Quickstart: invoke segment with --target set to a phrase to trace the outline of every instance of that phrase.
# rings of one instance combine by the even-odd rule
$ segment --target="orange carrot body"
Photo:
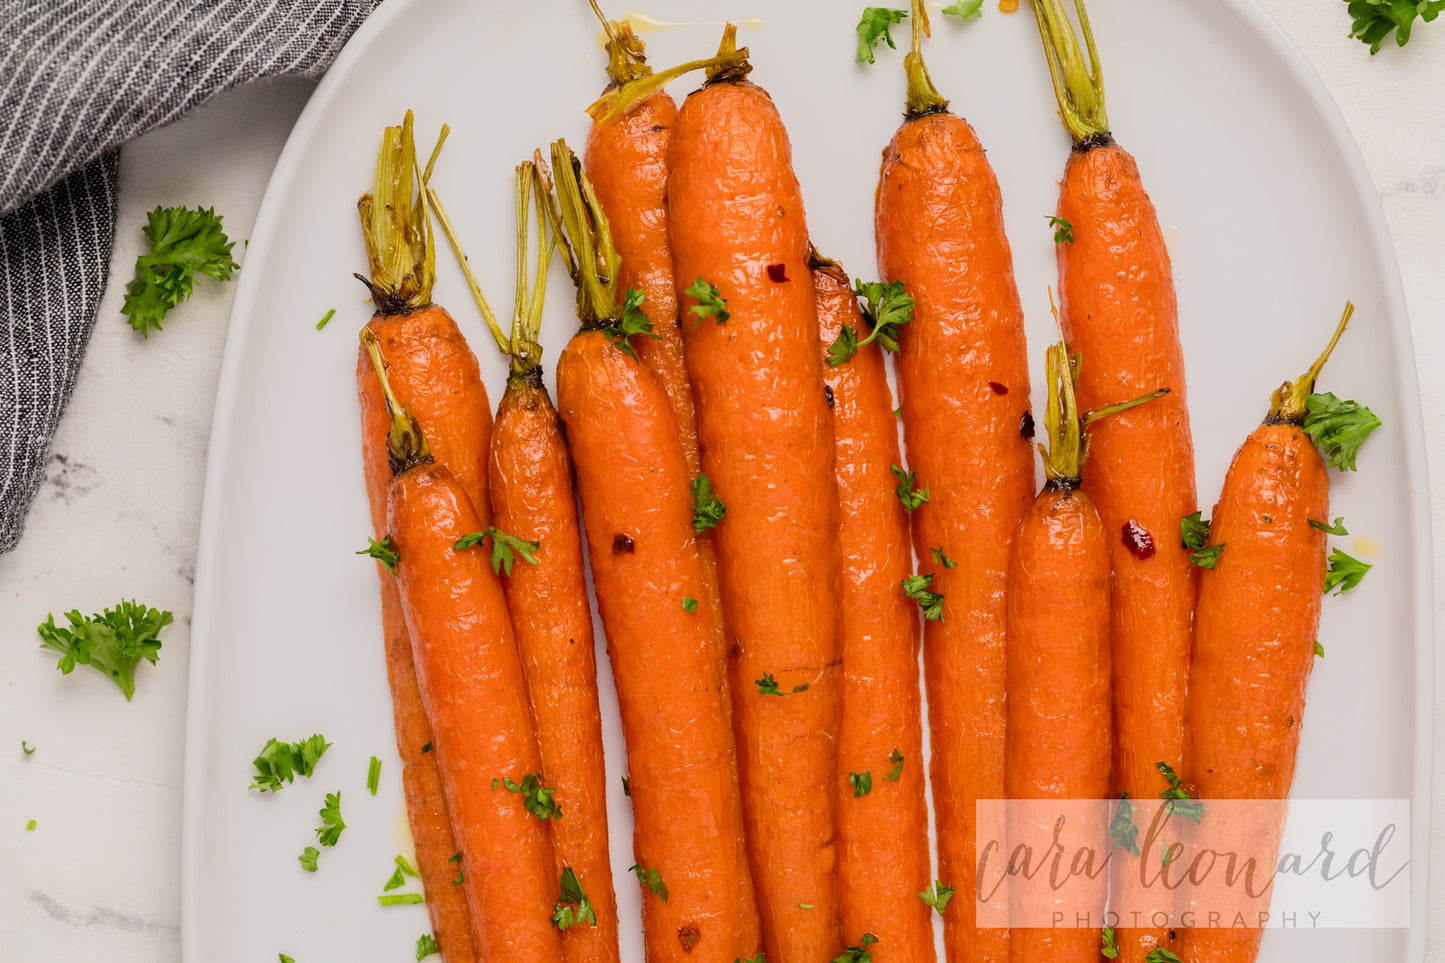
[[[447,963],[469,963],[476,958],[470,914],[463,891],[449,883],[456,871],[447,861],[457,850],[448,817],[435,755],[424,749],[432,743],[432,734],[416,679],[411,640],[406,629],[396,579],[378,565],[381,582],[382,617],[388,675],[410,827],[435,938]],[[436,305],[403,314],[374,317],[369,324],[390,363],[390,381],[401,402],[411,407],[443,458],[450,458],[472,485],[467,494],[485,499],[485,451],[492,424],[490,406],[474,355],[446,311]],[[358,362],[358,391],[361,404],[364,463],[375,539],[386,537],[386,491],[391,475],[384,441],[390,421],[382,393],[364,348]]]
[[[483,549],[454,550],[454,542],[482,525],[460,483],[440,464],[406,470],[391,481],[388,492],[388,529],[401,559],[397,567],[406,622],[412,638],[418,682],[432,723],[434,747],[461,858],[462,883],[476,927],[479,958],[500,963],[561,962],[560,939],[550,920],[559,890],[548,826],[527,810],[520,797],[493,782],[504,777],[520,783],[525,775],[542,771],[524,676],[499,579],[492,571]]]
[[[867,344],[847,363],[823,370],[833,398],[836,461],[841,511],[840,541],[843,559],[843,723],[838,735],[840,879],[843,928],[846,934],[874,933],[881,941],[870,950],[875,963],[932,963],[936,959],[930,909],[918,896],[932,885],[921,727],[918,608],[901,590],[901,580],[913,573],[908,518],[896,494],[890,466],[901,463],[896,422],[880,349]],[[862,314],[841,267],[815,267],[813,275],[822,346],[833,344],[844,324],[865,331]],[[872,791],[859,797],[851,785],[849,773],[870,773]],[[893,753],[901,753],[901,769],[890,780]]]
[[[1155,212],[1142,185],[1134,158],[1111,140],[1075,149],[1068,160],[1057,212],[1072,225],[1073,242],[1058,244],[1062,323],[1067,340],[1085,359],[1078,387],[1079,404],[1085,411],[1165,387],[1169,396],[1091,425],[1090,468],[1084,486],[1095,500],[1109,536],[1114,570],[1113,660],[1116,734],[1113,789],[1137,799],[1154,799],[1168,785],[1155,767],[1162,760],[1188,779],[1196,768],[1185,756],[1183,712],[1189,674],[1192,620],[1197,585],[1196,570],[1180,540],[1180,518],[1197,510],[1193,455],[1171,264]],[[1119,931],[1120,963],[1141,963],[1152,947],[1169,945],[1166,931]],[[1134,875],[1120,862],[1119,883]]]
[[[898,372],[909,466],[931,498],[911,513],[919,572],[933,574],[932,590],[945,596],[942,620],[924,624],[924,670],[929,702],[931,769],[941,878],[960,894],[944,918],[948,958],[955,963],[1002,963],[1009,955],[1006,929],[976,929],[976,802],[1003,796],[1005,740],[1005,582],[1011,541],[1034,492],[1028,369],[1022,316],[996,178],[970,125],[949,113],[932,113],[904,122],[885,151],[875,205],[879,270],[885,281],[901,281],[916,301],[913,322],[901,330]],[[959,564],[948,570],[931,557],[937,547]]]
[[[1328,523],[1328,479],[1325,465],[1314,444],[1296,424],[1268,422],[1254,431],[1235,455],[1211,521],[1211,543],[1225,545],[1213,570],[1201,573],[1188,716],[1190,773],[1201,799],[1276,800],[1287,799],[1294,774],[1307,683],[1313,664],[1326,565],[1326,533],[1311,527],[1310,521]],[[1252,963],[1258,952],[1262,929],[1190,928],[1180,954],[1193,963]],[[1277,823],[1248,843],[1264,865],[1272,865],[1281,832]],[[1206,813],[1203,826],[1216,817]]]
[[[591,562],[626,739],[636,864],[660,872],[669,900],[645,889],[642,895],[647,960],[722,963],[755,956],[760,950],[759,925],[743,843],[741,807],[723,709],[723,687],[716,656],[715,621],[706,610],[705,571],[693,532],[689,469],[664,390],[650,372],[611,345],[606,335],[597,330],[576,336],[557,362],[559,405],[574,459]],[[684,607],[687,597],[698,603],[694,612]]]
[[[802,199],[782,121],[766,92],[747,81],[722,79],[690,95],[679,111],[669,151],[670,234],[680,290],[700,277],[719,288],[731,315],[724,324],[710,318],[684,332],[688,366],[696,401],[704,468],[728,512],[717,528],[720,580],[728,635],[734,719],[750,864],[757,887],[767,958],[785,963],[827,963],[843,945],[836,873],[836,742],[841,706],[839,551],[832,429],[826,405]],[[771,673],[786,696],[762,694],[756,681]]]
[[[613,240],[623,261],[617,290],[624,292],[635,287],[647,295],[641,308],[651,321],[657,338],[638,336],[630,340],[642,363],[655,373],[667,394],[693,475],[700,469],[694,405],[685,362],[669,235],[666,199],[668,173],[667,150],[678,111],[671,97],[662,90],[644,99],[616,121],[592,126],[586,150],[585,168],[610,222]]]
[[[518,562],[503,584],[535,718],[545,784],[554,788],[565,817],[550,823],[556,860],[554,877],[570,866],[596,910],[597,925],[569,927],[562,936],[566,963],[614,963],[619,959],[617,910],[609,856],[605,774],[591,611],[586,589],[581,537],[572,482],[572,465],[556,412],[535,368],[536,376],[518,375],[511,378],[498,410],[490,451],[490,489],[497,527],[516,537],[539,543],[536,565]]]
[[[1107,799],[1111,761],[1110,640],[1110,565],[1107,534],[1089,497],[1084,492],[1049,484],[1021,520],[1008,572],[1007,684],[1009,729],[1005,786],[1008,799]],[[1096,927],[1016,927],[1010,931],[1010,959],[1016,963],[1096,963],[1100,958],[1100,929]],[[1082,815],[1065,857],[1071,859],[1076,847],[1086,846],[1101,857],[1106,851],[1107,824],[1101,812]],[[1088,888],[1094,919],[1103,917],[1107,880],[1102,871]],[[1011,896],[1012,910],[1018,914],[1037,896],[1045,877],[1040,875],[1029,888],[1027,897]]]

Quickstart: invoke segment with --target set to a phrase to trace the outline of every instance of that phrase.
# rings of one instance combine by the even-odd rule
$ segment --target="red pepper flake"
[[[1025,439],[1032,439],[1035,435],[1035,423],[1030,410],[1026,409],[1023,413],[1020,425],[1020,435]]]
[[[776,283],[781,283],[789,280],[786,275],[786,271],[785,264],[781,263],[767,265],[767,272],[770,280]]]
[[[1008,388],[1007,386],[995,381],[989,381],[988,384],[989,388],[996,394],[1001,395],[1008,395]]]
[[[1142,560],[1153,557],[1157,553],[1153,536],[1135,520],[1131,519],[1122,526],[1122,539],[1124,544],[1134,556]]]
[[[632,538],[625,534],[619,533],[614,536],[612,547],[612,553],[615,555],[632,554],[635,550],[635,544]]]

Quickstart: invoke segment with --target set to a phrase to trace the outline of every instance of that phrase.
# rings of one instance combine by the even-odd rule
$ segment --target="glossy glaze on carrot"
[[[689,469],[664,390],[650,372],[615,348],[602,331],[585,331],[574,338],[558,362],[559,404],[574,458],[595,587],[606,634],[626,742],[636,864],[660,872],[669,898],[643,890],[643,918],[648,960],[731,961],[760,952],[759,925],[742,840],[742,815],[723,712],[723,695],[714,635],[703,588],[706,576],[693,534]]]
[[[548,825],[524,808],[521,797],[493,783],[505,777],[517,782],[542,768],[523,671],[500,582],[480,547],[457,551],[453,545],[466,534],[481,530],[480,520],[460,484],[440,465],[413,468],[393,478],[388,491],[388,528],[401,561],[397,564],[403,607],[412,640],[418,680],[433,730],[433,741],[456,838],[465,891],[476,928],[479,958],[491,961],[562,961],[559,936],[550,919],[559,892]]]
[[[832,429],[826,405],[802,199],[784,126],[768,94],[735,71],[716,76],[681,105],[669,151],[671,240],[680,290],[700,278],[720,289],[731,317],[684,326],[687,361],[696,400],[704,469],[727,508],[717,539],[748,850],[761,912],[767,957],[787,963],[827,963],[842,947],[836,867],[836,733],[841,709],[839,557]],[[786,696],[763,694],[757,682],[771,673]]]
[[[843,723],[838,735],[839,867],[844,934],[874,933],[881,941],[870,949],[875,963],[932,963],[936,959],[930,909],[918,896],[932,887],[922,737],[917,605],[901,593],[901,581],[913,572],[908,518],[897,496],[890,466],[901,464],[897,427],[881,349],[870,343],[844,364],[823,369],[833,402],[836,463],[841,515],[840,539],[843,562]],[[838,338],[845,323],[856,331],[867,330],[848,278],[839,265],[824,262],[812,270],[823,351]],[[871,788],[860,796],[849,777],[867,772]]]
[[[914,320],[901,331],[898,372],[908,465],[931,498],[912,512],[913,539],[920,573],[933,574],[932,590],[945,596],[942,620],[925,623],[923,645],[940,878],[961,894],[944,918],[946,946],[951,963],[1000,963],[1008,957],[1007,930],[975,928],[976,806],[979,799],[1003,798],[1005,741],[1005,582],[1011,542],[1034,492],[1033,425],[1023,320],[997,181],[971,125],[949,112],[917,62],[910,74],[910,115],[884,151],[876,202],[875,229],[881,278],[901,282],[915,301]],[[932,558],[930,549],[939,548],[959,565],[948,570]]]
[[[544,782],[554,788],[565,817],[550,824],[558,879],[564,867],[571,867],[596,910],[596,926],[570,926],[562,936],[566,963],[605,963],[618,960],[618,917],[609,856],[606,786],[591,609],[585,582],[585,566],[569,456],[561,423],[542,382],[540,367],[510,377],[498,411],[491,444],[490,476],[496,526],[513,536],[538,543],[537,564],[516,564],[502,582],[517,640],[537,729]]]

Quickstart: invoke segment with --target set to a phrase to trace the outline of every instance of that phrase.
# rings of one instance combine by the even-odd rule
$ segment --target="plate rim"
[[[193,697],[209,675],[208,638],[213,606],[212,572],[216,555],[223,467],[231,448],[230,429],[236,419],[242,349],[248,337],[259,278],[285,214],[279,198],[304,163],[302,149],[356,67],[396,22],[405,18],[422,0],[389,0],[357,29],[319,82],[291,130],[268,180],[252,230],[261,264],[242,273],[229,316],[207,446],[188,655],[181,804],[180,943],[182,960],[203,959],[200,892],[205,882],[199,863],[205,826],[200,809],[205,797],[200,762],[211,724],[206,705]],[[1399,376],[1396,385],[1410,505],[1414,518],[1431,519],[1423,417],[1413,339],[1398,258],[1378,192],[1353,133],[1317,71],[1287,31],[1257,0],[1225,0],[1219,5],[1259,38],[1309,103],[1347,168],[1348,176],[1366,221],[1387,308],[1389,340]],[[1433,540],[1417,526],[1412,530],[1409,560],[1414,597],[1412,654],[1415,669],[1411,825],[1411,909],[1406,941],[1407,963],[1424,963],[1428,906],[1434,702],[1433,599]]]

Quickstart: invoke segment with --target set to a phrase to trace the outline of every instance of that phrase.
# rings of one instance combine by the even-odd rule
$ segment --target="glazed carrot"
[[[1345,329],[1353,309],[1349,305],[1329,345],[1306,374],[1274,392],[1268,415],[1234,455],[1209,527],[1209,543],[1222,547],[1212,570],[1202,572],[1188,708],[1189,757],[1193,782],[1201,798],[1228,800],[1282,800],[1289,797],[1300,735],[1306,687],[1314,661],[1322,594],[1326,587],[1326,527],[1330,521],[1326,464],[1303,425],[1317,376]],[[1258,952],[1262,929],[1229,926],[1228,917],[1217,927],[1186,930],[1181,954],[1192,963],[1252,963]],[[1274,866],[1285,810],[1259,808],[1258,818],[1242,827],[1247,839],[1227,839],[1228,849],[1256,854],[1261,865]],[[1200,828],[1220,832],[1218,813],[1206,813]]]
[[[1162,385],[1171,389],[1169,397],[1091,428],[1092,468],[1085,482],[1109,533],[1114,577],[1113,655],[1116,734],[1113,789],[1137,799],[1155,799],[1168,785],[1155,765],[1162,760],[1181,773],[1195,769],[1184,756],[1183,712],[1188,680],[1196,572],[1178,537],[1180,518],[1197,510],[1194,462],[1171,264],[1158,221],[1133,158],[1109,133],[1096,51],[1082,0],[1075,0],[1089,55],[1086,63],[1061,0],[1035,0],[1034,5],[1062,116],[1075,144],[1066,166],[1056,215],[1068,223],[1073,241],[1057,244],[1063,330],[1071,346],[1089,360],[1079,383],[1079,402],[1085,409]],[[1141,963],[1154,946],[1169,946],[1167,930],[1119,931],[1120,963]],[[1137,876],[1125,861],[1116,863],[1116,887]],[[1141,896],[1125,896],[1137,906]]]
[[[838,734],[839,870],[843,929],[846,934],[874,933],[881,941],[870,950],[875,963],[932,963],[936,959],[930,910],[919,895],[932,889],[921,726],[918,611],[899,586],[913,572],[908,518],[897,496],[890,467],[901,463],[896,420],[880,349],[869,343],[848,361],[823,369],[833,404],[836,468],[841,509],[843,660],[843,722]],[[822,346],[832,345],[847,326],[860,331],[864,321],[844,270],[835,263],[818,259],[812,270]]]
[[[571,340],[558,362],[558,401],[575,464],[595,588],[606,635],[626,743],[637,875],[643,890],[643,919],[647,960],[719,963],[754,957],[760,950],[759,926],[743,844],[741,804],[724,711],[724,697],[707,576],[693,531],[693,507],[688,487],[692,477],[664,389],[629,349],[628,332],[647,333],[648,322],[634,306],[625,310],[616,299],[616,257],[601,208],[564,141],[552,145],[560,212],[569,245],[563,248],[578,289],[582,331]]]
[[[1157,397],[1163,392],[1095,413],[1081,414],[1075,398],[1076,366],[1072,364],[1066,344],[1051,345],[1047,354],[1048,401],[1044,416],[1050,443],[1043,456],[1047,482],[1020,522],[1009,563],[1007,643],[1008,724],[1005,785],[1008,800],[1103,800],[1109,796],[1111,759],[1110,564],[1107,532],[1089,495],[1079,486],[1089,443],[1083,433],[1086,423]],[[1010,930],[1010,959],[1016,963],[1095,963],[1101,958],[1098,926],[1045,926],[1040,922]],[[1077,813],[1064,827],[1065,859],[1073,866],[1077,850],[1106,854],[1107,820],[1101,810]],[[1058,898],[1037,875],[1029,883],[1025,872],[1010,879],[1012,918],[1032,922]],[[1076,920],[1081,908],[1097,920],[1103,917],[1108,882],[1099,859],[1097,876],[1071,881],[1064,918]],[[1053,806],[1009,820],[1010,848],[1038,835],[1047,841],[1056,830]]]
[[[717,527],[720,578],[730,649],[730,673],[749,858],[757,887],[767,958],[785,963],[831,961],[843,946],[836,874],[836,742],[841,706],[839,547],[836,540],[837,504],[831,424],[825,399],[804,212],[784,126],[767,92],[745,80],[747,62],[737,67],[709,71],[707,84],[687,98],[679,112],[668,153],[670,233],[680,293],[696,326],[685,325],[686,356],[696,401],[704,469],[728,513]],[[733,50],[735,28],[727,26],[722,52]],[[767,694],[769,678],[784,695]],[[689,291],[709,294],[705,306]]]
[[[542,768],[523,673],[499,579],[480,550],[465,547],[464,536],[481,530],[480,521],[462,486],[446,467],[434,462],[416,418],[405,411],[391,392],[376,340],[363,328],[362,335],[393,419],[386,443],[394,474],[387,491],[387,528],[392,542],[403,610],[412,641],[417,677],[433,732],[433,745],[459,851],[461,882],[475,926],[478,956],[489,961],[562,961],[560,942],[552,921],[558,891],[545,809],[537,814],[528,788]]]
[[[668,170],[666,156],[677,109],[672,99],[661,87],[661,82],[698,68],[717,64],[717,58],[684,64],[657,74],[644,63],[643,44],[627,22],[607,21],[593,0],[592,6],[608,35],[610,89],[588,111],[594,117],[584,158],[588,177],[610,225],[612,240],[621,259],[618,291],[638,290],[646,294],[641,309],[652,323],[652,337],[633,335],[629,342],[643,365],[652,371],[666,391],[693,478],[701,471],[692,391],[686,368],[668,228],[666,197]],[[711,529],[697,534],[708,578],[705,590],[714,602],[707,610],[721,620],[721,606],[717,602],[717,559]],[[720,620],[717,629],[719,667],[723,673],[725,712],[731,728],[731,700],[726,672],[726,639]],[[739,56],[726,53],[724,63],[737,63]]]
[[[976,930],[976,801],[1003,797],[1005,743],[1005,582],[1011,540],[1033,493],[1032,421],[1023,319],[996,179],[971,125],[951,113],[929,79],[919,48],[928,23],[923,3],[913,3],[914,48],[906,60],[909,79],[907,118],[884,152],[877,195],[875,223],[879,270],[884,281],[900,282],[915,301],[913,321],[900,332],[899,378],[903,423],[909,461],[929,499],[912,512],[913,538],[921,575],[932,576],[932,590],[944,596],[941,617],[925,624],[923,650],[929,713],[932,781],[941,878],[960,894],[944,917],[946,949],[951,963],[1002,963],[1008,956],[1008,932],[1002,928]],[[937,548],[958,564],[949,570],[931,556]]]
[[[474,356],[445,308],[429,303],[434,256],[424,216],[411,202],[412,136],[410,112],[402,127],[388,128],[383,141],[376,190],[362,198],[360,209],[370,264],[370,283],[377,312],[367,325],[388,364],[393,391],[426,428],[438,460],[453,467],[467,494],[486,507],[485,460],[492,419],[489,400]],[[476,958],[470,915],[463,892],[450,882],[456,871],[447,861],[457,850],[449,822],[435,755],[426,750],[433,740],[416,678],[411,641],[404,622],[396,578],[378,564],[387,668],[410,827],[435,938],[447,963],[469,963]],[[366,350],[358,358],[357,384],[362,416],[363,460],[375,540],[386,539],[386,488],[391,475],[384,441],[391,420]],[[406,266],[380,256],[388,247],[412,259]]]
[[[517,292],[510,338],[498,338],[499,349],[510,358],[510,371],[490,441],[490,497],[501,536],[530,544],[533,564],[514,564],[503,583],[537,729],[543,782],[553,789],[566,817],[551,823],[556,877],[570,867],[593,905],[596,925],[566,927],[561,941],[566,963],[614,963],[619,959],[617,910],[609,855],[605,773],[592,622],[570,459],[562,427],[543,381],[538,336],[551,248],[544,194],[531,161],[517,167]],[[528,237],[535,184],[537,258],[529,290]],[[501,332],[475,278],[469,279],[479,307],[493,332]],[[434,191],[427,192],[449,239],[456,237]],[[469,275],[466,258],[457,245],[458,261]]]

